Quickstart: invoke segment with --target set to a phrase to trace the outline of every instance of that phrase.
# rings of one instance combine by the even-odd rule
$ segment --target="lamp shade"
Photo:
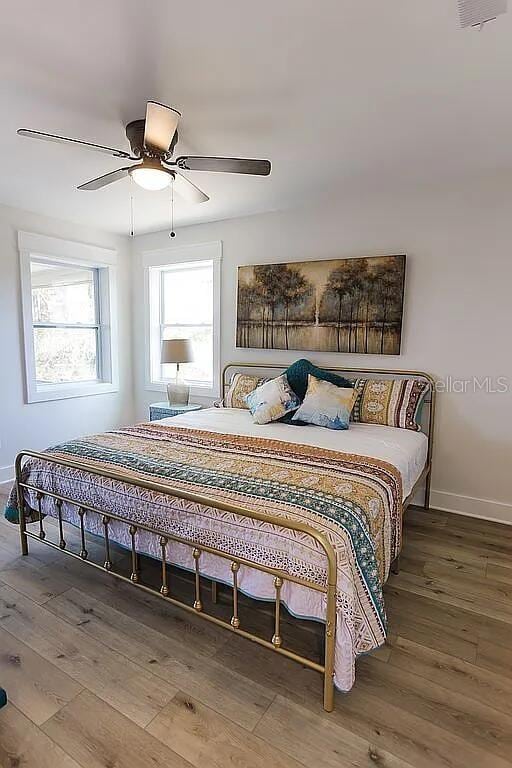
[[[168,339],[162,341],[161,352],[161,363],[186,363],[193,362],[192,345],[189,339]]]

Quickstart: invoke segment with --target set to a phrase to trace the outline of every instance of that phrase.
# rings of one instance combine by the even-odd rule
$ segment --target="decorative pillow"
[[[290,387],[285,373],[282,375],[263,384],[250,393],[246,397],[246,401],[255,423],[260,424],[265,424],[279,419],[289,412],[298,408],[300,404],[300,400]]]
[[[368,379],[356,379],[354,388],[357,394],[352,416],[354,422],[368,423],[398,427],[417,431],[421,431],[421,411],[425,397],[430,389],[429,383],[418,379],[390,379],[386,380]]]
[[[349,429],[350,414],[357,396],[353,387],[343,388],[309,374],[307,391],[303,402],[292,418],[308,423],[337,430]]]
[[[343,377],[324,369],[319,368],[306,359],[299,359],[285,370],[290,386],[302,401],[305,397],[308,386],[308,378],[309,374],[318,379],[326,381],[339,387],[348,388],[352,388],[354,383]]]
[[[258,387],[270,379],[259,376],[241,373],[234,373],[231,379],[230,385],[223,400],[218,405],[218,407],[235,408],[248,409],[248,405],[246,401],[246,396]]]

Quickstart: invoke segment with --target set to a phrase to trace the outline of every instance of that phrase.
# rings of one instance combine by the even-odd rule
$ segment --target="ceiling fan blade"
[[[120,158],[131,158],[131,155],[125,151],[93,143],[43,132],[27,129],[19,129],[17,132],[18,135],[31,138],[38,139],[50,142],[65,143],[82,147],[87,149],[104,153]]]
[[[187,156],[176,159],[176,165],[180,168],[187,170],[207,171],[233,173],[257,175],[266,176],[270,174],[271,168],[271,163],[267,160],[218,157],[208,157]]]
[[[130,169],[135,166],[128,167],[122,168],[103,175],[83,184],[78,187],[79,190],[93,191],[101,188],[127,176]]]
[[[208,201],[210,198],[187,178],[181,174],[175,171],[174,187],[176,192],[182,197],[188,201],[194,203],[199,203]]]
[[[168,152],[177,127],[181,114],[176,110],[172,108],[154,101],[148,101],[147,105],[145,123],[144,146],[150,150],[155,150],[159,152]]]

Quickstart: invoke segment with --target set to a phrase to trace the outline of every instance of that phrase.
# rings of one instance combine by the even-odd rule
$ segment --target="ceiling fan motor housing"
[[[130,144],[132,155],[139,158],[145,155],[160,156],[163,154],[171,156],[178,139],[178,133],[176,130],[175,132],[170,145],[168,151],[164,153],[148,152],[144,145],[145,125],[145,119],[140,119],[129,122],[126,127],[126,136]]]

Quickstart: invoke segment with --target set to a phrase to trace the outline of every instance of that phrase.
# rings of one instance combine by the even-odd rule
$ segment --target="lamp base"
[[[189,405],[189,400],[190,389],[189,385],[181,383],[171,383],[167,385],[167,393],[169,405]]]

